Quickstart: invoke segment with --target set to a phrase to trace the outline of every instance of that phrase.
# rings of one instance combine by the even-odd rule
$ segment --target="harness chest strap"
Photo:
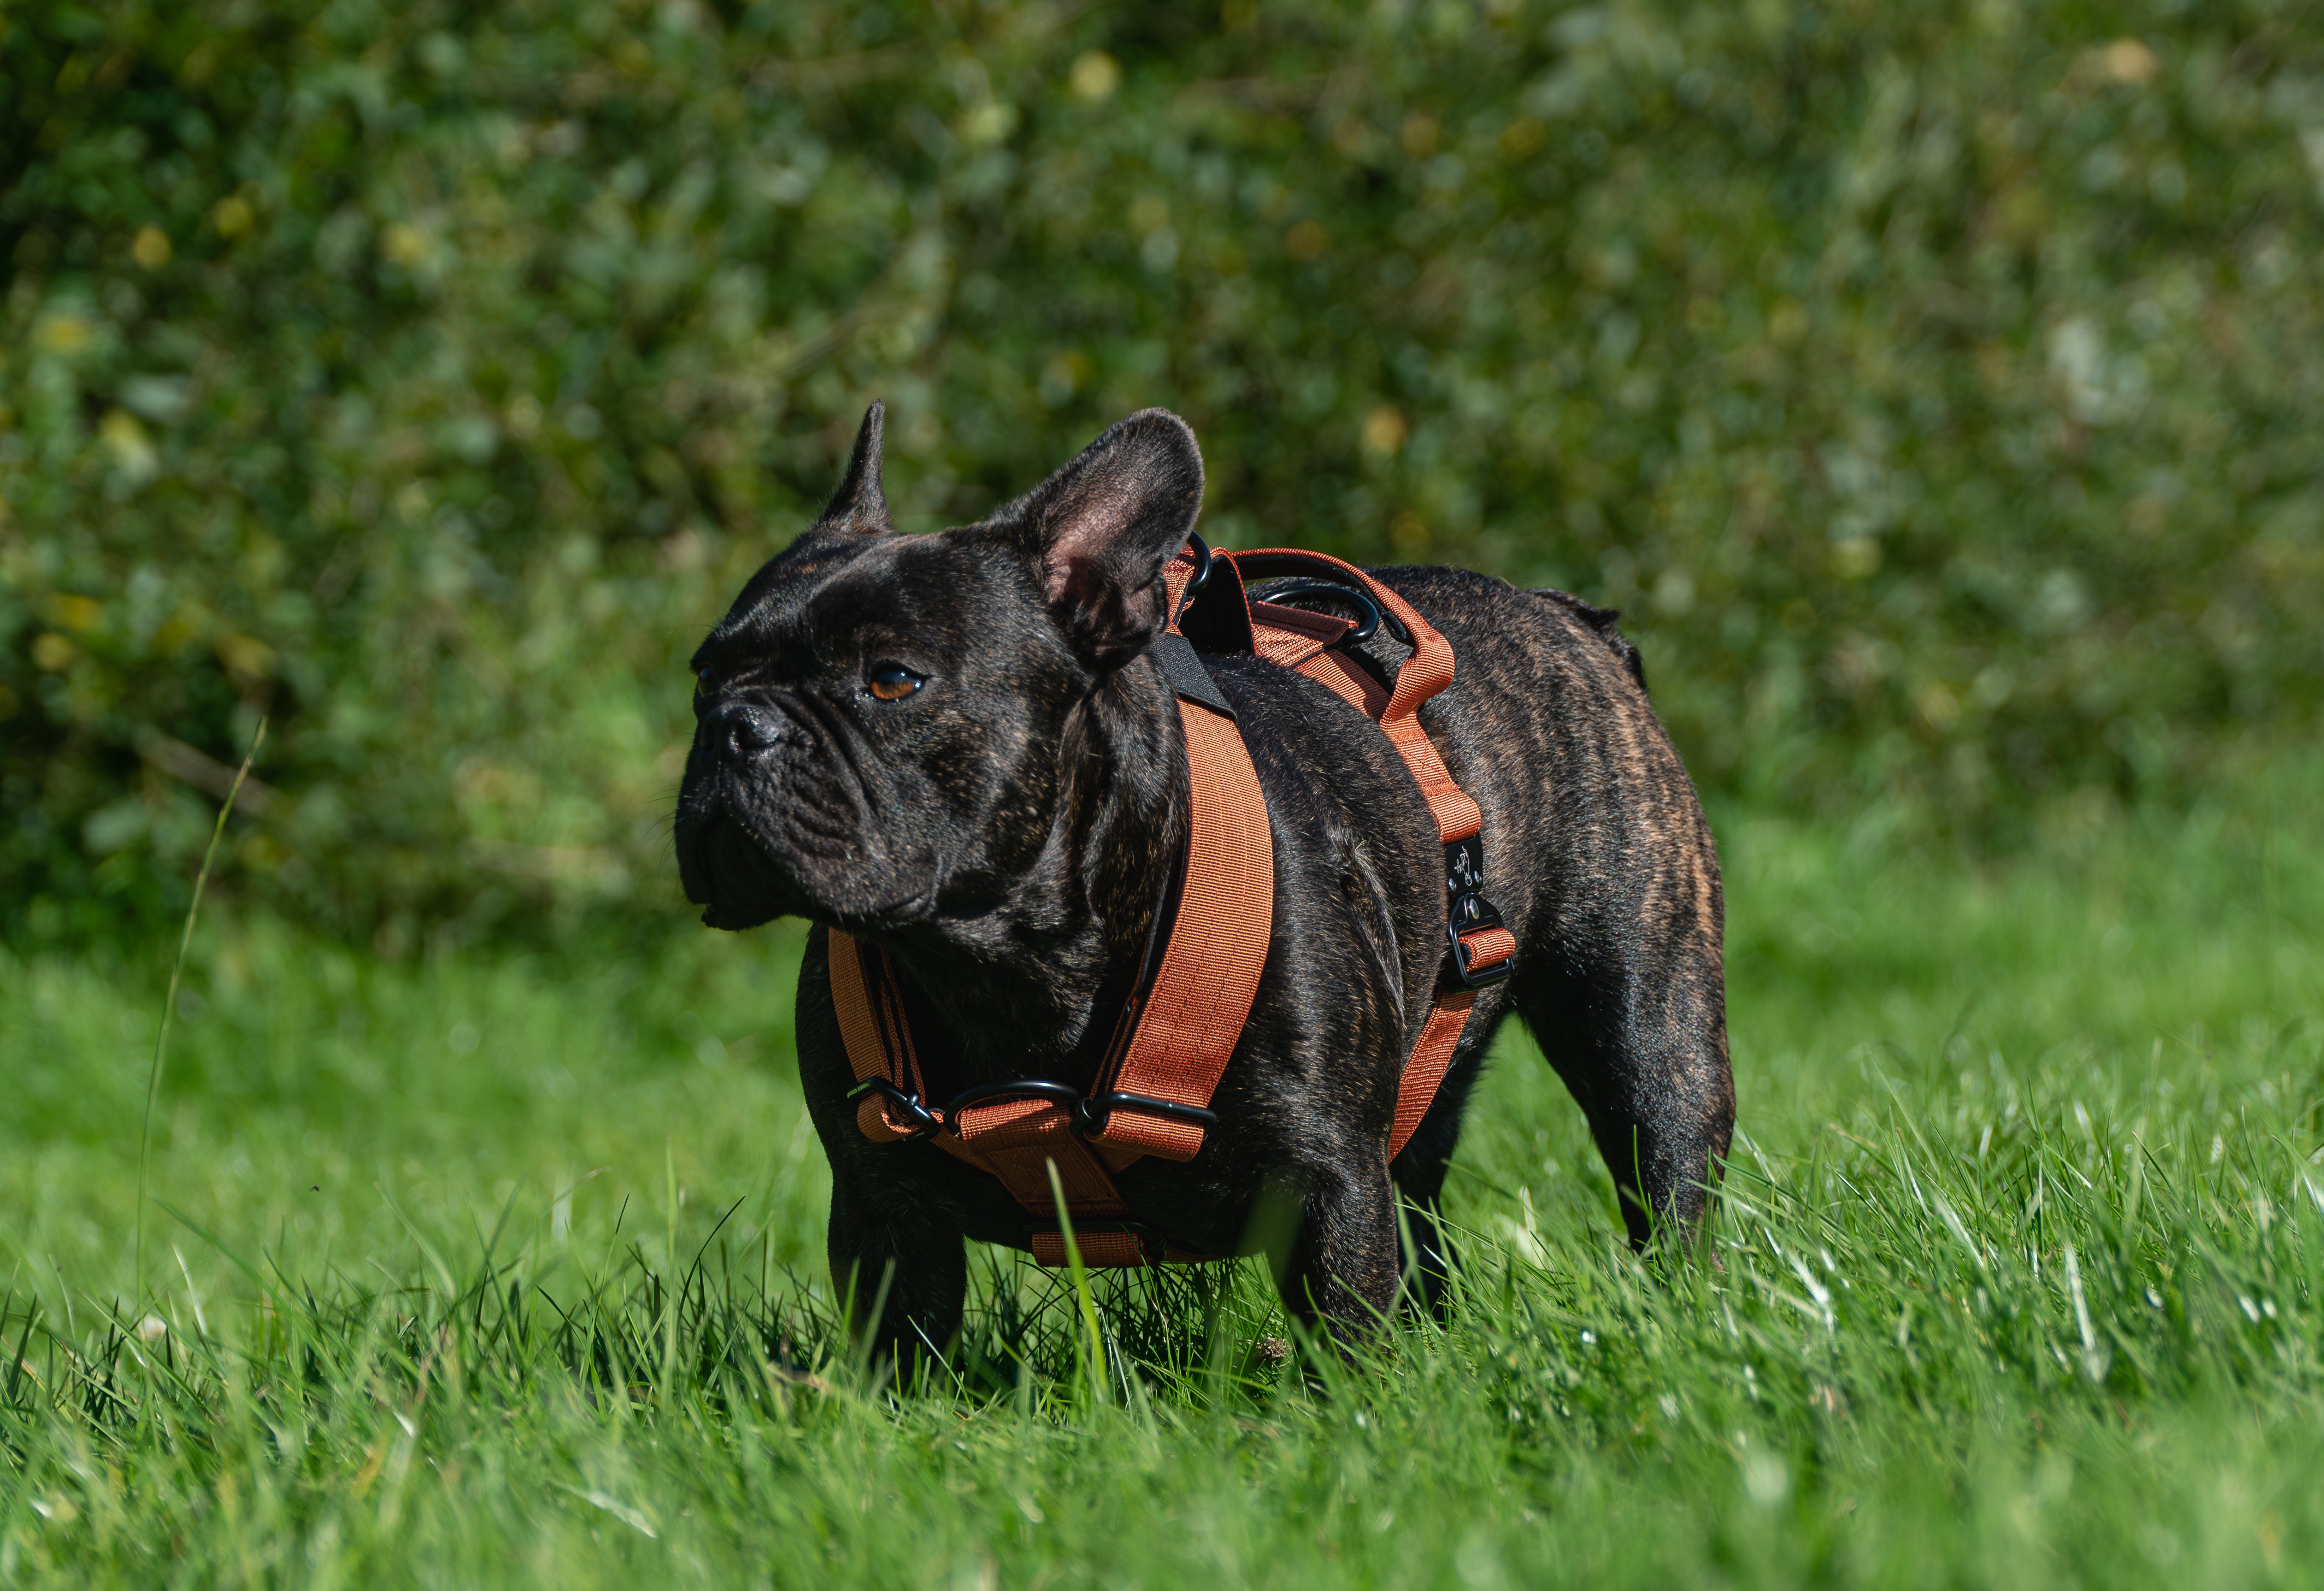
[[[1178,701],[1189,769],[1189,837],[1177,917],[1151,989],[1125,1006],[1093,1092],[1102,1116],[1047,1094],[998,1085],[987,1098],[932,1111],[890,959],[835,930],[828,934],[832,989],[859,1096],[857,1125],[875,1143],[930,1136],[940,1149],[997,1177],[1028,1214],[1028,1243],[1042,1264],[1065,1263],[1047,1166],[1055,1163],[1084,1264],[1114,1266],[1172,1256],[1157,1236],[1132,1223],[1111,1175],[1144,1154],[1185,1162],[1200,1151],[1211,1098],[1238,1041],[1256,994],[1272,925],[1272,851],[1265,802],[1247,750],[1230,716],[1195,702]]]
[[[1230,710],[1189,654],[1165,666],[1180,688],[1178,702],[1190,774],[1189,841],[1179,908],[1151,992],[1126,1004],[1087,1103],[1066,1086],[1032,1081],[970,1090],[940,1113],[931,1108],[892,961],[835,930],[828,934],[831,987],[859,1097],[857,1125],[875,1143],[930,1137],[945,1152],[997,1177],[1028,1213],[1028,1245],[1043,1265],[1065,1263],[1048,1170],[1055,1163],[1084,1264],[1108,1266],[1202,1256],[1168,1250],[1157,1235],[1131,1221],[1111,1175],[1144,1153],[1183,1162],[1200,1151],[1210,1101],[1250,1014],[1271,930],[1272,852],[1264,797]],[[1301,609],[1241,601],[1251,651],[1315,679],[1380,725],[1421,787],[1447,849],[1455,984],[1441,990],[1403,1071],[1388,1157],[1399,1154],[1433,1102],[1473,1004],[1475,985],[1504,973],[1516,943],[1497,919],[1463,925],[1460,903],[1473,899],[1480,811],[1452,778],[1417,720],[1418,706],[1452,681],[1452,648],[1399,597],[1351,566],[1311,553],[1282,551],[1226,556],[1234,597],[1242,598],[1240,566],[1330,566],[1394,616],[1413,649],[1390,691],[1333,645],[1353,627]],[[1176,615],[1200,566],[1184,553],[1168,567],[1169,611]],[[1185,649],[1175,620],[1166,644]]]
[[[1205,1115],[1254,1003],[1271,933],[1274,886],[1271,834],[1265,799],[1243,740],[1231,716],[1182,697],[1178,701],[1190,775],[1190,832],[1179,903],[1154,987],[1140,1007],[1135,994],[1125,1014],[1129,1039],[1113,1066],[1102,1068],[1095,1092],[1178,1108],[1163,1110],[1125,1101],[1113,1107],[1093,1135],[1116,1169],[1143,1153],[1182,1163],[1199,1152],[1205,1132],[1195,1111]]]
[[[1147,1246],[1129,1227],[1125,1209],[1107,1171],[1074,1131],[1072,1115],[1040,1097],[1021,1096],[955,1108],[940,1117],[927,1108],[908,1025],[904,1020],[896,970],[887,953],[835,930],[828,933],[830,979],[844,1041],[858,1085],[857,1126],[874,1143],[902,1143],[927,1137],[948,1154],[998,1178],[1034,1219],[1027,1236],[1038,1259],[1046,1265],[1066,1263],[1054,1218],[1054,1197],[1047,1177],[1053,1163],[1076,1223],[1076,1239],[1086,1264],[1113,1266],[1147,1263]]]

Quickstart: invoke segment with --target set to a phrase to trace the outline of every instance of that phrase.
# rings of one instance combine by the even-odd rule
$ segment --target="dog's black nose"
[[[716,704],[706,717],[705,727],[715,744],[734,759],[752,759],[784,738],[785,725],[776,713],[744,701],[730,698]]]

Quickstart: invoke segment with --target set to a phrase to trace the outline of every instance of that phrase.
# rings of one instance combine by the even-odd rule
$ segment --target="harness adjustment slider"
[[[1480,835],[1471,835],[1444,846],[1447,885],[1447,932],[1452,980],[1462,989],[1478,989],[1500,981],[1512,975],[1515,957],[1505,954],[1490,966],[1475,966],[1477,952],[1463,936],[1506,926],[1498,910],[1482,893],[1482,848]]]

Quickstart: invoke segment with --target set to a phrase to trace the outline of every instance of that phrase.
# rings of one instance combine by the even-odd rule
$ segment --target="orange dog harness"
[[[1028,1213],[1024,1244],[1044,1265],[1066,1264],[1065,1237],[1056,1216],[1060,1190],[1084,1264],[1110,1266],[1212,1257],[1181,1249],[1129,1212],[1113,1176],[1141,1155],[1190,1161],[1216,1121],[1210,1102],[1246,1023],[1263,970],[1272,922],[1272,847],[1266,801],[1230,707],[1197,653],[1254,655],[1316,680],[1376,723],[1399,753],[1435,817],[1447,863],[1447,953],[1435,1000],[1403,1071],[1387,1154],[1392,1162],[1419,1126],[1445,1073],[1479,989],[1509,975],[1517,943],[1481,893],[1480,810],[1453,780],[1417,719],[1418,708],[1453,680],[1452,647],[1396,593],[1338,558],[1291,549],[1215,554],[1193,536],[1167,570],[1171,624],[1154,648],[1177,697],[1190,777],[1189,832],[1172,913],[1158,909],[1143,966],[1129,988],[1086,1093],[1066,1082],[1029,1079],[978,1086],[933,1108],[896,970],[887,952],[829,933],[830,987],[856,1087],[858,1127],[875,1143],[927,1142],[998,1178]],[[1361,615],[1354,621],[1247,596],[1244,579],[1305,575],[1313,582],[1271,594],[1342,600]],[[1385,622],[1412,651],[1390,682],[1353,647]]]

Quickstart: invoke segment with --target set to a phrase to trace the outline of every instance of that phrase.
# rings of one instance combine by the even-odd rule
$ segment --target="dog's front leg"
[[[835,1176],[827,1247],[835,1290],[850,1314],[850,1327],[859,1343],[869,1337],[872,1363],[911,1366],[924,1356],[937,1358],[948,1351],[960,1327],[966,1286],[965,1257],[961,1236],[933,1222],[887,1208],[869,1191],[852,1189],[844,1177]]]
[[[1286,1242],[1270,1243],[1270,1257],[1286,1311],[1303,1324],[1322,1323],[1342,1345],[1350,1345],[1376,1330],[1393,1303],[1397,1279],[1397,1249],[1392,1191],[1385,1163],[1375,1153],[1369,1163],[1358,1154],[1342,1163],[1286,1168],[1270,1180],[1268,1201],[1296,1209],[1299,1221]]]

